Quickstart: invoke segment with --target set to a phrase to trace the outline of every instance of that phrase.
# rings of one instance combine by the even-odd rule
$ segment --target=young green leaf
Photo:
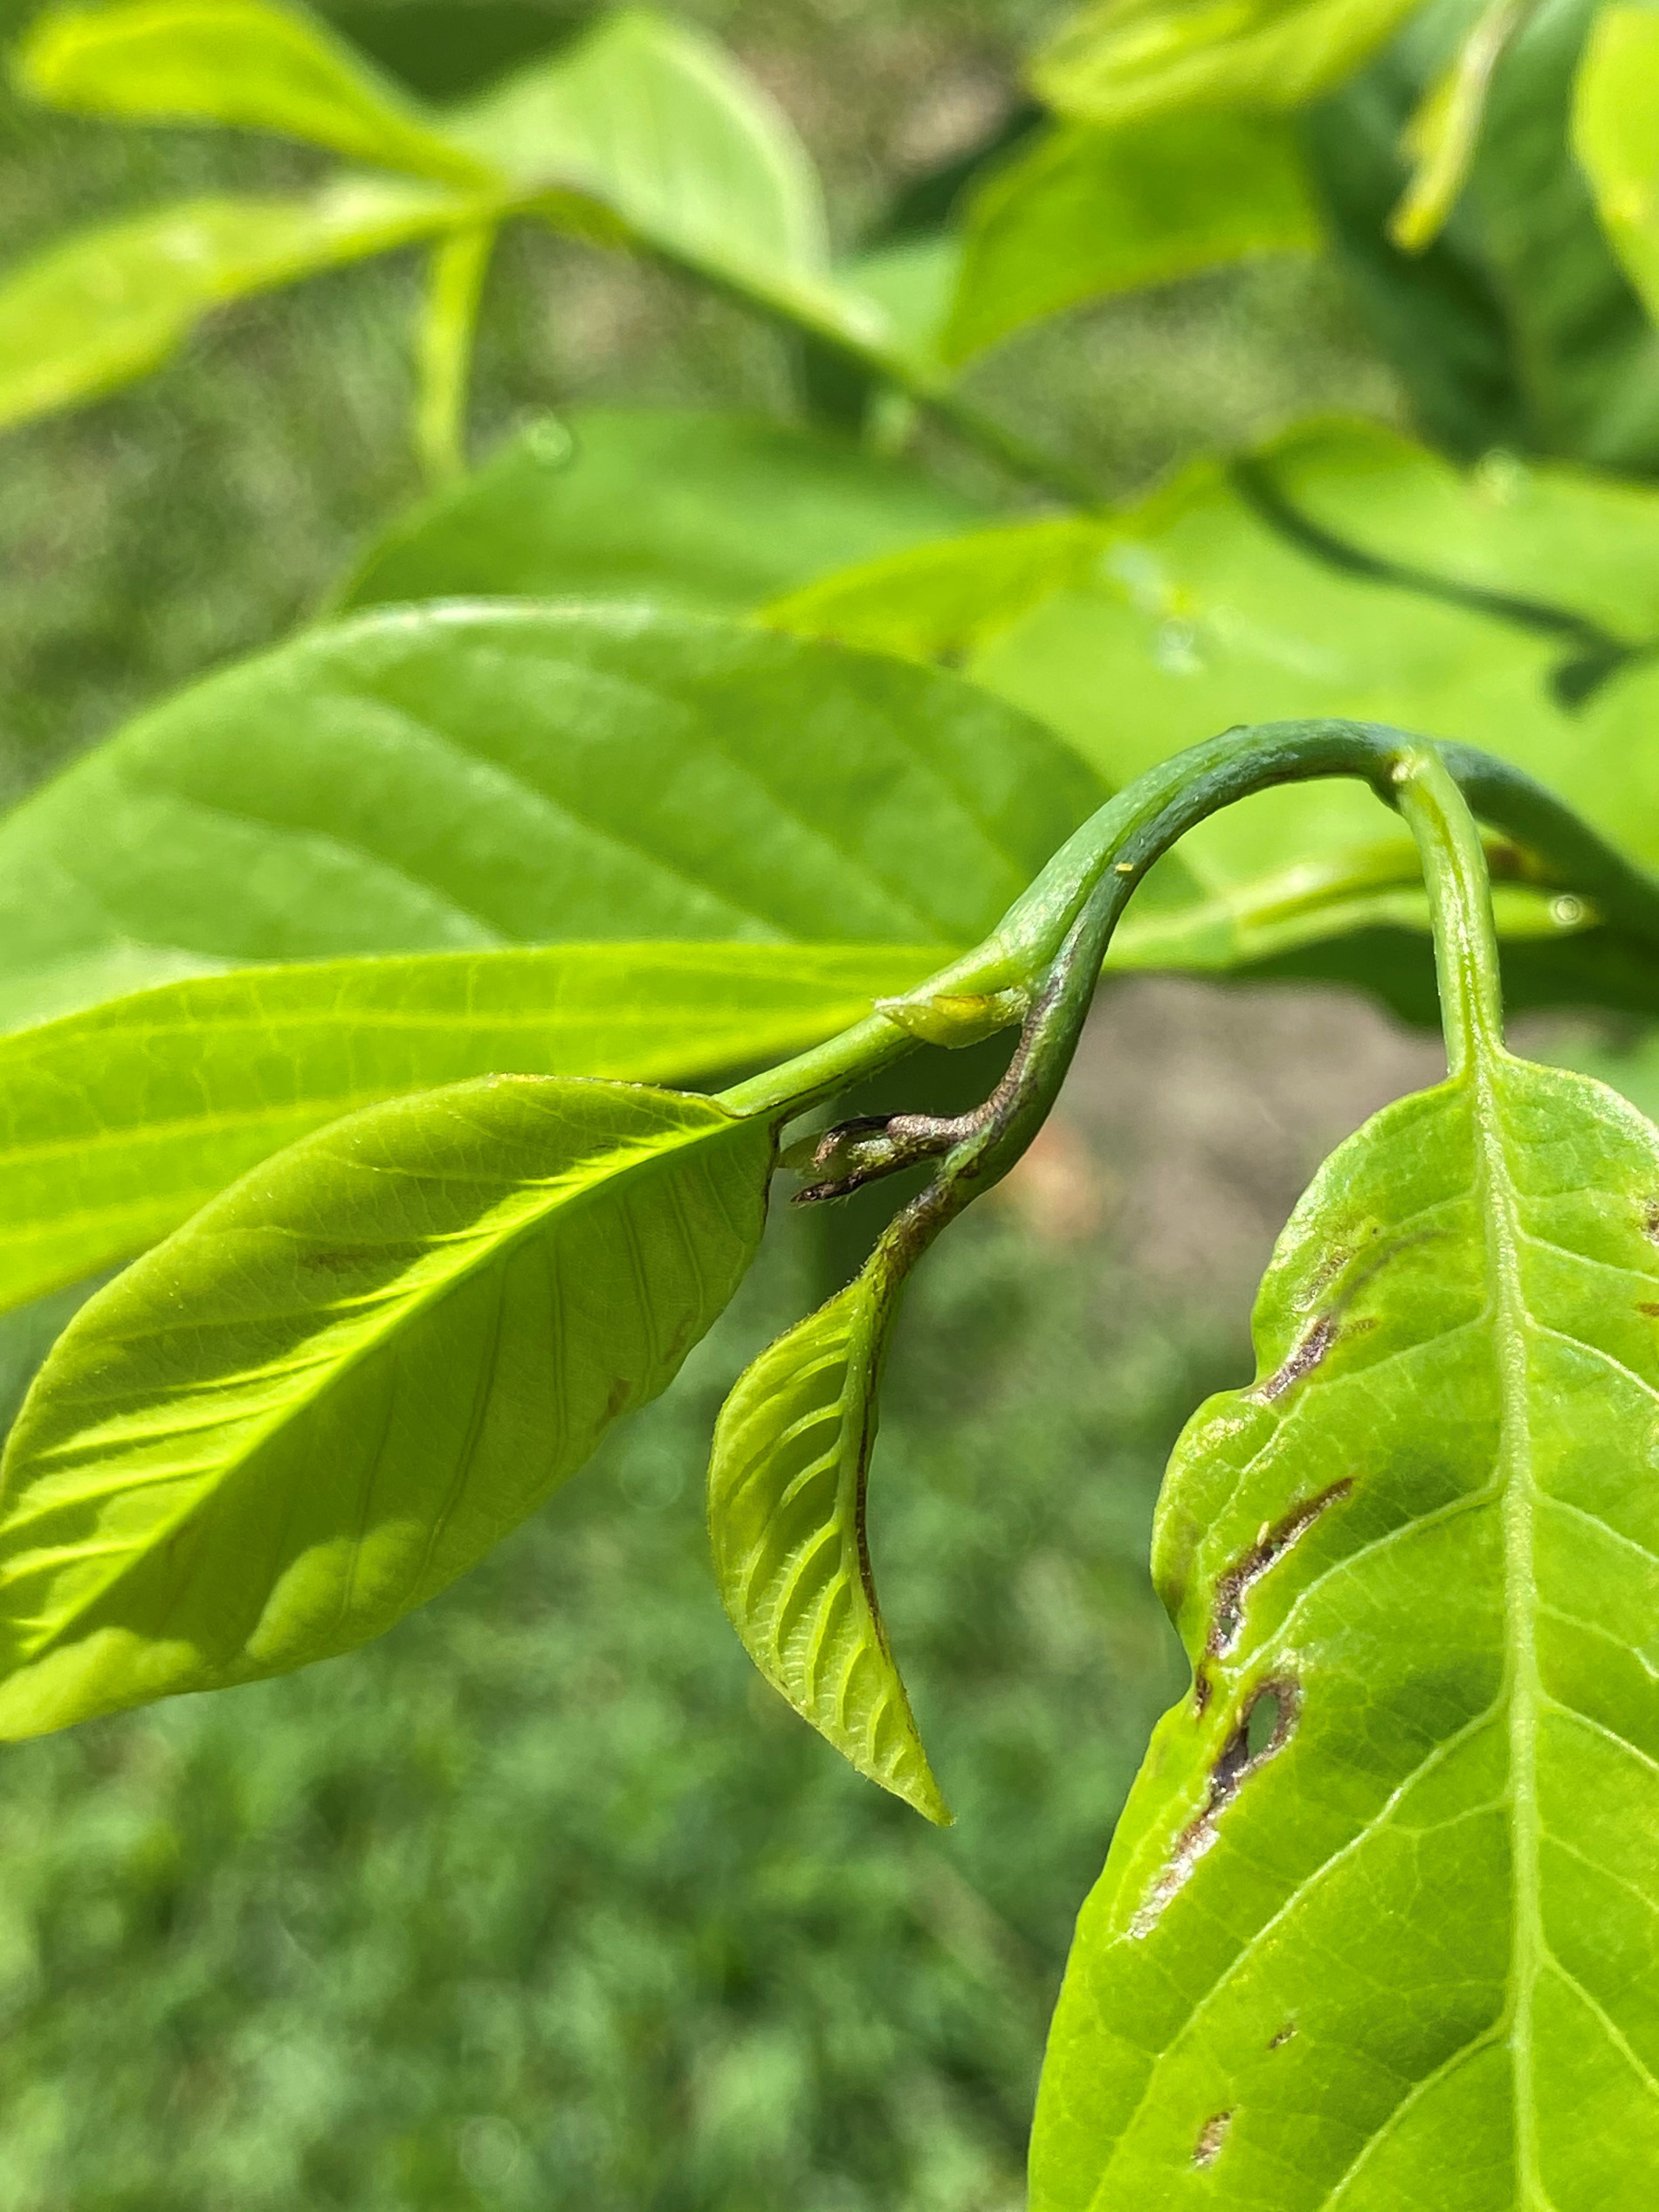
[[[487,1074],[575,1075],[644,1081],[706,1079],[807,1048],[866,1017],[877,997],[908,989],[943,963],[940,948],[663,942],[588,945],[274,967],[170,984],[0,1039],[0,1176],[8,1197],[0,1230],[0,1311],[123,1259],[158,1240],[239,1175],[313,1130],[375,1102]]]
[[[1420,258],[1393,245],[1385,228],[1409,180],[1400,140],[1436,79],[1452,65],[1476,10],[1471,7],[1424,9],[1363,76],[1308,112],[1301,125],[1345,262],[1354,276],[1374,334],[1405,382],[1417,417],[1436,443],[1471,461],[1493,450],[1556,454],[1647,475],[1659,465],[1659,341],[1597,217],[1589,184],[1598,165],[1591,149],[1570,143],[1575,79],[1601,0],[1550,0],[1513,32],[1491,72],[1469,179],[1449,227]],[[1640,71],[1607,79],[1615,111],[1640,112]]]
[[[873,344],[884,337],[886,321],[878,308],[831,280],[828,227],[817,173],[788,119],[721,48],[690,25],[642,8],[628,8],[602,20],[574,48],[528,66],[470,105],[447,113],[447,135],[493,172],[549,195],[539,210],[551,222],[588,231],[595,208],[629,240],[795,320]]]
[[[690,1095],[566,1079],[501,1076],[375,1106],[305,1139],[226,1193],[82,1307],[38,1375],[0,1464],[0,1738],[30,1737],[125,1705],[283,1671],[366,1641],[460,1575],[583,1462],[612,1420],[661,1392],[727,1301],[759,1244],[773,1152],[771,1128]]]
[[[489,167],[450,141],[407,96],[306,10],[252,0],[127,0],[127,5],[53,10],[36,21],[19,48],[13,65],[21,87],[42,101],[82,112],[169,121],[198,121],[274,132],[329,148],[350,159],[465,186],[486,188],[498,181]]]
[[[441,485],[465,476],[466,466],[466,410],[474,340],[485,281],[496,237],[495,225],[485,224],[458,231],[435,247],[430,257],[428,279],[417,328],[417,392],[414,424],[416,450],[429,482]]]
[[[1029,72],[1035,90],[1054,108],[1083,120],[1112,124],[1189,109],[1293,108],[1341,81],[1386,41],[1421,0],[1236,0],[1236,4],[1217,5],[1214,0],[1091,0],[1042,48]]]
[[[857,1769],[938,1824],[951,1819],[928,1764],[881,1617],[867,1550],[864,1492],[878,1421],[878,1392],[897,1295],[886,1278],[870,1271],[772,1345],[740,1379],[719,1416],[709,1472],[708,1515],[716,1575],[725,1607],[742,1642],[766,1679]]]
[[[1534,0],[1489,0],[1451,62],[1428,88],[1408,127],[1403,143],[1414,163],[1410,183],[1389,221],[1389,236],[1395,244],[1411,252],[1421,252],[1441,231],[1468,180],[1475,158],[1493,73],[1507,44],[1517,33]]]
[[[1086,583],[1114,535],[1112,523],[1095,517],[1059,516],[972,531],[830,574],[762,608],[761,617],[770,628],[921,660],[958,657],[988,642],[1031,609],[1074,583]]]
[[[488,949],[514,943],[669,938],[971,945],[1105,796],[1094,775],[1044,731],[953,677],[722,623],[641,610],[561,609],[496,603],[389,611],[316,630],[151,712],[24,802],[0,827],[0,1005],[9,1025],[70,1011],[132,982],[135,947],[186,968],[381,952]]]
[[[1654,1839],[1659,1833],[1659,1493],[1652,1478],[1655,1400],[1659,1399],[1659,1133],[1600,1084],[1483,1048],[1459,1078],[1387,1109],[1327,1162],[1282,1238],[1257,1307],[1258,1380],[1201,1410],[1177,1448],[1158,1517],[1153,1569],[1194,1664],[1194,1691],[1161,1724],[1079,1931],[1050,2043],[1034,2146],[1034,2212],[1230,2199],[1279,2208],[1636,2204],[1659,2160],[1659,1921]]]
[[[396,522],[366,554],[341,595],[344,607],[470,594],[642,599],[714,611],[744,611],[815,576],[973,526],[985,513],[975,501],[936,486],[917,469],[814,431],[754,417],[671,409],[591,410],[534,424],[500,448],[473,476]]]
[[[1578,78],[1572,119],[1572,148],[1594,192],[1597,211],[1624,268],[1643,299],[1650,317],[1659,320],[1659,20],[1648,7],[1613,4],[1597,12]]]
[[[964,258],[942,347],[947,359],[960,362],[1040,317],[1089,300],[1165,281],[1260,253],[1317,251],[1321,231],[1293,138],[1283,120],[1265,115],[1175,114],[1122,128],[1065,127],[1046,134],[980,190],[970,203]]]
[[[94,397],[166,360],[204,314],[232,300],[414,241],[442,235],[476,217],[476,203],[444,190],[389,179],[351,176],[293,200],[217,198],[181,203],[81,232],[0,273],[0,426]]]

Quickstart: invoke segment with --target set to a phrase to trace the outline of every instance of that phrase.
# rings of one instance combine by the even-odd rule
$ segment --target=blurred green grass
[[[1243,1327],[1152,1304],[1104,1247],[1040,1244],[1006,1211],[959,1230],[919,1285],[895,1368],[873,1492],[876,1561],[924,1729],[960,1823],[939,1836],[841,1767],[755,1678],[718,1608],[701,1525],[700,1471],[716,1402],[744,1358],[815,1293],[809,1244],[781,1227],[759,1277],[675,1392],[472,1578],[367,1652],[284,1681],[114,1720],[6,1753],[0,1795],[0,2202],[8,2212],[416,2212],[476,2206],[518,2212],[1015,2212],[1040,2045],[1070,1931],[1153,1715],[1181,1679],[1145,1571],[1147,1521],[1164,1453],[1197,1396],[1243,1366]],[[344,273],[225,315],[155,379],[0,445],[0,800],[17,795],[146,700],[305,620],[373,527],[418,490],[406,432],[417,265],[407,258]],[[978,371],[979,396],[1126,492],[1189,453],[1322,407],[1395,408],[1328,272],[1277,263],[1114,304],[1033,332]],[[686,11],[731,38],[791,110],[825,165],[849,238],[963,126],[995,115],[1021,49],[1054,10],[1009,0],[710,0]],[[529,411],[582,402],[795,408],[789,342],[675,281],[527,235],[508,240],[491,276],[473,413],[479,450]],[[30,111],[0,91],[0,231],[10,256],[122,206],[217,188],[285,189],[315,169],[303,151],[227,134],[121,131]],[[553,0],[361,0],[334,10],[431,92],[584,14]],[[981,465],[941,444],[935,463],[981,486]],[[33,10],[0,0],[0,33]]]
[[[7,1752],[0,1812],[0,2197],[10,2212],[1014,2212],[1041,2039],[1070,1927],[1152,1720],[1183,1677],[1144,1572],[1146,1520],[1164,1452],[1199,1390],[1236,1365],[1236,1346],[1201,1329],[1152,1327],[1139,1293],[1087,1255],[1057,1258],[1002,1217],[967,1225],[955,1255],[921,1279],[896,1361],[874,1486],[873,1548],[895,1637],[958,1825],[940,1834],[843,1768],[755,1677],[721,1615],[706,1563],[699,1489],[706,1435],[722,1388],[805,1285],[787,1235],[679,1387],[471,1579],[369,1650],[283,1681],[164,1706]]]

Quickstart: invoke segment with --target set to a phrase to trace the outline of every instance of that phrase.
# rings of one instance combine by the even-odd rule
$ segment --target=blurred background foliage
[[[1171,1640],[1145,1581],[1146,1528],[1163,1456],[1197,1397],[1247,1365],[1237,1293],[1319,1147],[1407,1074],[1380,1021],[1317,999],[1304,1018],[1244,1009],[1219,1047],[1198,986],[1122,992],[1080,1080],[1084,1109],[1132,1073],[1136,1106],[1061,1129],[1004,1204],[930,1267],[906,1320],[877,1471],[873,1538],[896,1640],[959,1825],[938,1836],[847,1770],[761,1685],[719,1610],[701,1533],[700,1466],[719,1392],[785,1314],[799,1311],[814,1256],[792,1225],[680,1388],[472,1578],[365,1653],[272,1684],[102,1723],[6,1753],[0,1811],[0,2199],[10,2212],[568,2208],[576,2212],[1015,2212],[1041,2041],[1070,1929],[1153,1717],[1177,1682]],[[327,277],[220,318],[159,376],[8,440],[0,513],[0,796],[14,796],[147,699],[283,634],[319,603],[370,530],[419,492],[406,433],[418,258],[411,253]],[[1126,493],[1199,449],[1236,444],[1325,406],[1402,420],[1402,401],[1327,265],[1281,259],[1174,285],[1036,326],[971,371],[972,393]],[[1058,12],[1022,0],[706,0],[678,10],[725,37],[791,114],[825,171],[843,245],[876,231],[1014,113],[1016,62]],[[657,403],[800,412],[802,363],[793,341],[672,277],[520,229],[508,234],[490,275],[472,407],[475,451],[551,407]],[[0,91],[0,226],[15,257],[74,224],[182,191],[290,187],[323,166],[304,150],[231,133],[110,128],[28,107]],[[422,92],[458,94],[589,17],[557,0],[353,0],[322,10]],[[930,452],[947,482],[1013,501],[985,465],[942,443]],[[1361,1078],[1334,1099],[1299,1079],[1311,1043]],[[1255,1030],[1274,1083],[1218,1071]],[[33,11],[4,0],[7,36]]]

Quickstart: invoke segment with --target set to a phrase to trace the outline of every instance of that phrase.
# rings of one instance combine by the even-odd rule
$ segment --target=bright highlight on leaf
[[[664,943],[584,945],[268,968],[179,982],[0,1039],[0,1310],[9,1309],[130,1257],[166,1235],[246,1170],[317,1128],[377,1101],[489,1074],[574,1075],[648,1081],[711,1078],[806,1048],[867,1016],[876,997],[911,988],[942,963],[939,948]]]
[[[709,1523],[717,1577],[726,1611],[762,1674],[855,1768],[939,1824],[951,1818],[928,1765],[883,1624],[870,1566],[865,1530],[865,1487],[877,1425],[877,1392],[893,1316],[895,1292],[871,1270],[770,1347],[740,1379],[719,1416],[709,1474]]]
[[[1113,123],[1188,109],[1284,109],[1298,107],[1348,76],[1383,44],[1421,0],[1091,0],[1040,52],[1029,72],[1034,87],[1054,108],[1083,120]]]
[[[1659,318],[1659,17],[1644,6],[1611,5],[1597,12],[1576,82],[1572,121],[1572,150],[1594,192],[1598,213],[1621,264],[1652,317]]]
[[[583,1463],[611,1421],[659,1393],[727,1302],[760,1241],[774,1146],[770,1128],[689,1095],[581,1081],[506,1076],[372,1107],[299,1143],[230,1190],[82,1308],[38,1375],[0,1464],[0,1737],[27,1737],[154,1698],[274,1674],[364,1642],[456,1578]]]

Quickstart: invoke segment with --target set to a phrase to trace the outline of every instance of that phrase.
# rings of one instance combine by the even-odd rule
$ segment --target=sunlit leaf
[[[295,200],[203,199],[158,209],[82,233],[0,273],[0,425],[93,397],[156,366],[173,352],[203,315],[233,300],[347,262],[453,230],[468,218],[469,203],[447,191],[393,181],[354,176]]]
[[[918,659],[957,656],[989,640],[1033,607],[1073,582],[1087,581],[1112,538],[1112,524],[1094,517],[1061,516],[973,531],[830,574],[764,607],[761,617],[768,626],[799,636],[821,637]]]
[[[772,1157],[772,1131],[695,1097],[630,1086],[509,1075],[374,1106],[301,1141],[224,1195],[80,1309],[35,1382],[0,1467],[0,1736],[31,1736],[126,1705],[282,1671],[366,1641],[465,1571],[584,1461],[612,1420],[658,1394],[729,1299],[759,1243]]]
[[[1167,281],[1219,264],[1265,253],[1316,250],[1321,236],[1294,141],[1281,119],[1249,114],[1177,114],[1124,128],[1065,127],[1047,134],[982,187],[969,206],[964,261],[943,346],[949,359],[963,360],[1034,320],[1091,299]]]
[[[939,948],[663,943],[588,945],[274,967],[171,984],[0,1039],[0,1310],[20,1304],[144,1250],[257,1162],[327,1123],[380,1100],[487,1074],[578,1075],[645,1081],[706,1079],[798,1051],[865,1017],[878,997],[910,989],[943,962]]]
[[[1387,39],[1421,0],[1091,0],[1039,52],[1029,74],[1038,93],[1057,110],[1086,121],[1114,122],[1194,108],[1292,108],[1347,77]]]
[[[485,280],[496,236],[495,226],[487,223],[456,231],[436,246],[430,257],[427,285],[417,328],[416,362],[417,395],[414,424],[416,449],[429,483],[442,484],[464,476],[466,465],[466,410],[473,348]]]
[[[1489,0],[1450,63],[1428,88],[1406,129],[1403,144],[1413,162],[1411,182],[1389,221],[1393,242],[1412,252],[1421,252],[1441,231],[1466,183],[1474,162],[1493,72],[1506,44],[1517,33],[1533,0]]]
[[[495,181],[489,168],[448,141],[414,101],[307,11],[261,0],[130,0],[130,4],[53,10],[35,21],[13,63],[20,86],[40,100],[82,112],[167,121],[197,121],[275,132],[327,147],[349,158],[463,185],[487,186]]]
[[[1596,16],[1576,85],[1572,134],[1573,148],[1594,191],[1598,212],[1624,267],[1643,298],[1650,315],[1659,318],[1659,17],[1645,6],[1604,6]]]
[[[475,475],[392,526],[366,555],[343,594],[347,606],[470,594],[655,600],[686,606],[743,611],[816,575],[971,526],[983,511],[904,463],[874,458],[848,441],[755,417],[666,410],[578,410],[567,421],[534,424],[492,456]]]
[[[817,174],[787,117],[723,50],[691,25],[644,9],[629,9],[604,19],[575,47],[529,65],[467,107],[449,111],[444,127],[456,144],[524,189],[539,188],[587,201],[623,228],[620,236],[793,318],[879,341],[886,327],[881,312],[831,281],[828,229]],[[581,206],[550,199],[544,210],[549,220],[584,225]]]
[[[1483,1049],[1459,1079],[1385,1110],[1327,1163],[1283,1237],[1256,1309],[1257,1382],[1202,1409],[1177,1447],[1158,1514],[1153,1571],[1194,1666],[1194,1689],[1161,1723],[1079,1927],[1050,2045],[1033,2147],[1033,2212],[1214,2202],[1388,2212],[1408,2206],[1635,2205],[1659,2161],[1659,1492],[1653,1480],[1654,1401],[1659,1394],[1659,1133],[1600,1085]]]
[[[725,1606],[746,1647],[768,1681],[857,1769],[938,1823],[951,1819],[929,1767],[882,1622],[866,1545],[865,1487],[878,1419],[877,1393],[892,1318],[894,1292],[869,1271],[769,1347],[740,1378],[719,1417],[709,1473],[709,1522],[717,1578]]]
[[[312,631],[148,713],[28,799],[0,826],[0,1004],[8,1024],[45,1018],[151,980],[154,958],[168,971],[370,953],[485,949],[518,943],[680,938],[967,945],[977,941],[1104,795],[1099,779],[1048,733],[957,678],[707,618],[493,603],[377,613]]]

